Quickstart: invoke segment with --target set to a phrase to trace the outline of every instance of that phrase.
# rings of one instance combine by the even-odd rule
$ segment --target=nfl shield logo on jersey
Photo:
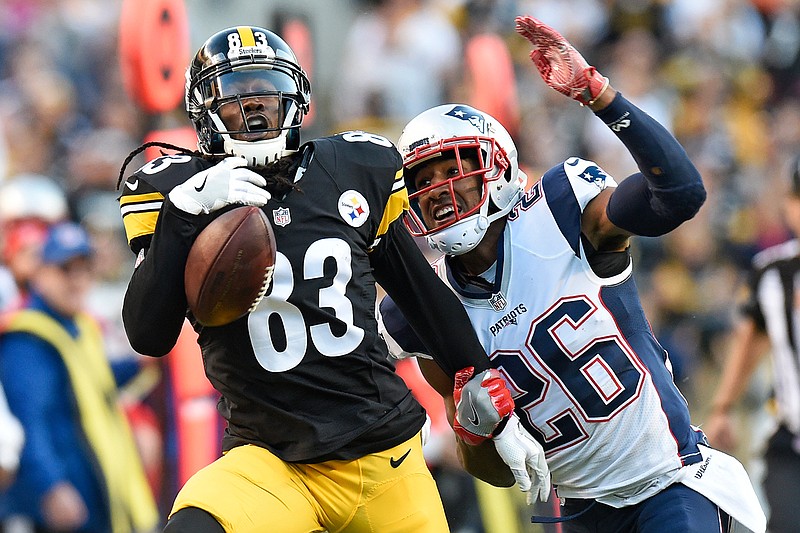
[[[497,293],[492,296],[489,301],[495,311],[500,311],[504,309],[507,305],[507,301],[502,293]]]
[[[291,222],[291,217],[290,212],[288,208],[283,207],[278,209],[273,210],[273,220],[276,225],[283,227],[287,225]]]

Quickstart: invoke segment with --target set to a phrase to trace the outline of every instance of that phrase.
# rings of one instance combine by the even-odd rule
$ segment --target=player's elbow
[[[657,191],[653,193],[653,210],[660,215],[665,224],[674,228],[682,223],[691,219],[697,214],[707,198],[707,193],[698,173],[696,180],[688,180],[686,185],[678,189],[670,191]]]
[[[171,351],[173,345],[159,341],[145,334],[133,334],[126,329],[126,333],[130,344],[134,351],[139,354],[155,357],[161,357],[167,354]]]
[[[132,349],[139,354],[156,357],[161,357],[169,353],[177,340],[177,335],[173,338],[164,337],[163,330],[141,320],[135,320],[123,309],[123,324],[125,332]]]
[[[685,215],[687,220],[695,216],[704,203],[707,197],[707,193],[703,183],[701,174],[694,165],[689,165],[684,171],[685,176],[684,181],[685,185],[681,195],[683,202],[676,202],[682,206],[681,212]]]

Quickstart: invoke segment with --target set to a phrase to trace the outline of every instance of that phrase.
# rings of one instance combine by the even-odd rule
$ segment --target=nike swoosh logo
[[[126,185],[130,190],[135,191],[136,191],[139,185],[139,179],[137,179],[133,181],[126,181]]]
[[[468,392],[467,400],[472,412],[471,416],[468,416],[468,421],[475,426],[479,426],[480,422],[480,418],[478,413],[471,399],[471,393]]]
[[[396,460],[392,457],[390,459],[390,464],[392,468],[398,468],[410,453],[412,449],[410,449],[404,453],[400,458]]]
[[[209,175],[205,175],[203,180],[199,187],[197,185],[195,188],[196,191],[199,192],[203,190],[205,186],[208,176]]]

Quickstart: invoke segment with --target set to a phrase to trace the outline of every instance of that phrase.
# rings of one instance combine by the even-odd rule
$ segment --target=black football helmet
[[[213,34],[197,52],[186,73],[185,105],[198,135],[199,149],[206,154],[243,156],[252,166],[264,166],[299,149],[299,128],[309,107],[311,90],[308,78],[298,63],[294,53],[284,40],[271,31],[259,27],[241,26],[226,29]]]

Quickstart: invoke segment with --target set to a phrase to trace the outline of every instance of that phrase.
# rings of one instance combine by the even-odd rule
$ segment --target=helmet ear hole
[[[300,145],[300,138],[299,127],[297,128],[293,128],[288,131],[286,137],[286,148],[290,150],[297,150]]]
[[[224,151],[224,141],[221,135],[217,133],[211,133],[209,137],[210,141],[209,140],[210,153],[220,153]]]

